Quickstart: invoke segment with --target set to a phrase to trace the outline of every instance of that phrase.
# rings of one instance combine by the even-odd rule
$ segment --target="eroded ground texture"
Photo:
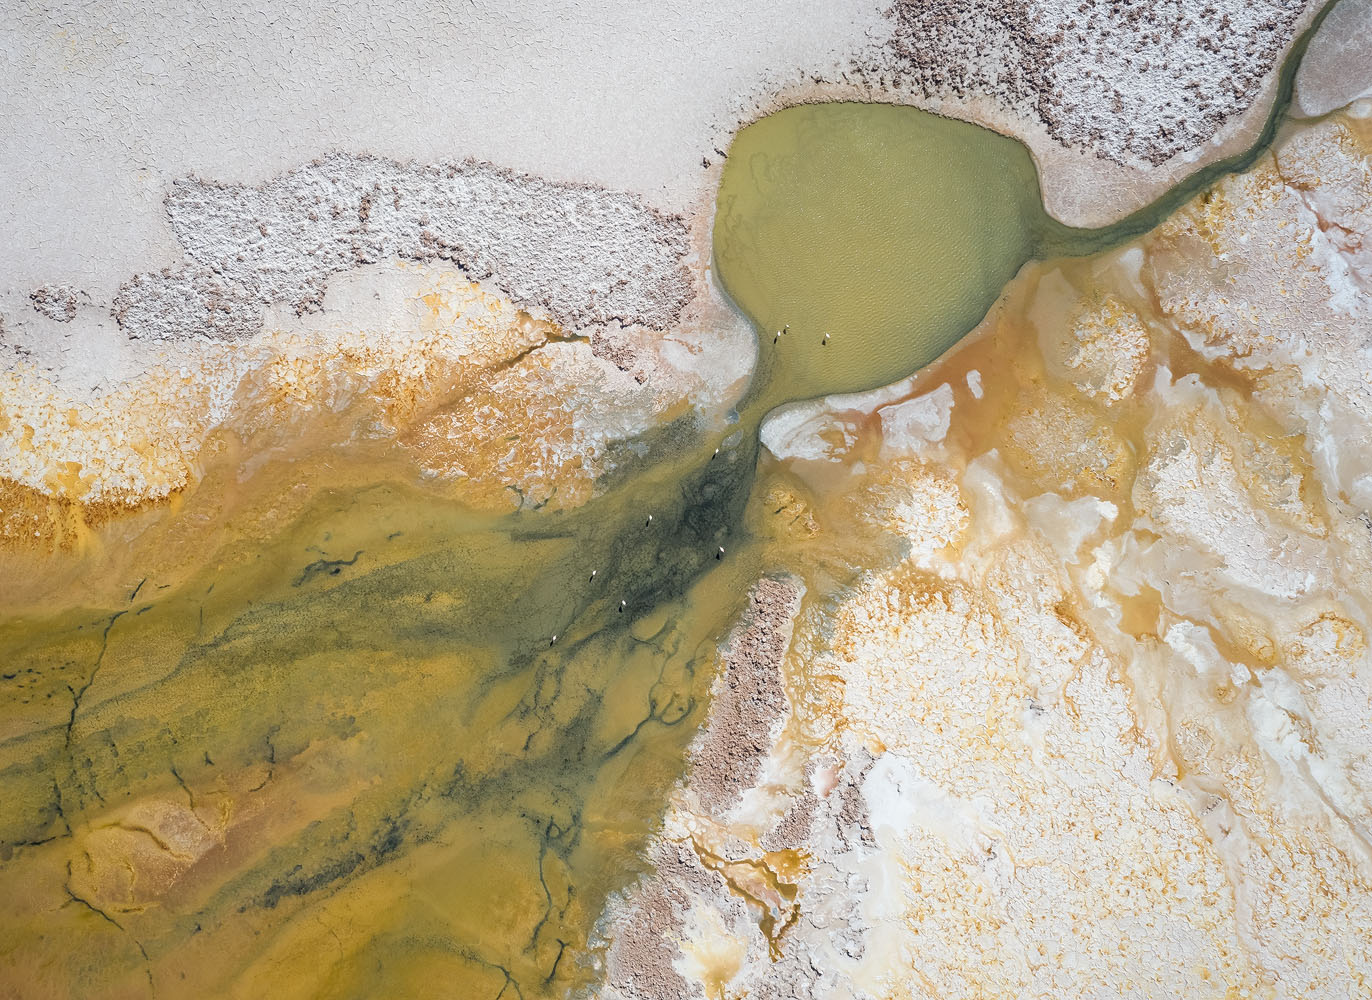
[[[607,997],[1354,997],[1372,987],[1372,654],[1372,477],[1372,255],[1372,132],[1364,105],[1288,134],[1251,172],[1223,181],[1143,240],[1097,261],[1027,268],[974,338],[916,381],[862,397],[834,397],[775,418],[763,435],[772,454],[753,521],[771,540],[771,567],[726,649],[714,706],[655,849],[656,872],[619,900],[605,917]],[[718,734],[745,721],[764,746],[754,759],[719,768]]]
[[[1009,103],[1021,102],[1035,110],[1053,138],[1064,146],[1083,146],[1117,162],[1140,160],[1156,165],[1209,141],[1229,119],[1247,109],[1267,67],[1290,39],[1306,5],[1294,0],[1139,3],[1112,4],[1069,2],[899,0],[890,10],[897,27],[889,44],[890,70],[932,94],[995,94]]]

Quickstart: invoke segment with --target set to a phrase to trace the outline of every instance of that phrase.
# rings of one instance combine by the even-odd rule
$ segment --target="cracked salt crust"
[[[1297,75],[1295,90],[1295,106],[1300,113],[1312,117],[1326,114],[1364,97],[1372,96],[1372,72],[1367,61],[1366,40],[1372,30],[1372,0],[1340,0],[1311,43],[1307,57]]]

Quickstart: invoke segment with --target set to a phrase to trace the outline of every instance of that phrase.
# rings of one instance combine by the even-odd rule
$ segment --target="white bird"
[[[646,519],[645,526],[650,525],[653,519],[653,515],[649,514]]]
[[[822,346],[827,346],[827,343],[831,335],[827,332],[823,334]]]
[[[554,634],[551,639],[550,643],[550,647],[556,643],[558,635]]]
[[[716,558],[721,559],[725,551],[723,547],[719,547],[717,553]]]
[[[619,613],[623,613],[627,603],[625,600],[621,600],[619,607]]]
[[[589,579],[592,583],[598,574],[598,570],[593,570]]]

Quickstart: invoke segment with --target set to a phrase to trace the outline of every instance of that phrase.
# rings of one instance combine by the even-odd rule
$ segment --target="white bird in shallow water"
[[[622,613],[625,609],[627,603],[625,600],[621,600],[619,607],[619,612]]]
[[[549,645],[552,646],[556,643],[558,635],[554,634],[551,639]]]
[[[716,560],[721,559],[725,551],[723,547],[718,547],[716,556]]]
[[[645,522],[645,526],[650,525],[653,519],[653,515],[649,514]]]
[[[590,583],[594,581],[598,573],[598,570],[593,570],[589,577]]]
[[[830,337],[830,333],[826,332],[823,336],[822,342],[822,346],[827,346],[828,341]]]

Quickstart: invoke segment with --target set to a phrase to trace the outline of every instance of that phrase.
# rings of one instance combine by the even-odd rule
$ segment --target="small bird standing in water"
[[[711,460],[719,454],[720,450],[719,448],[715,448],[713,453],[711,457]]]
[[[828,341],[830,337],[830,335],[827,331],[823,336],[822,342],[822,346],[827,346]]]
[[[556,643],[558,635],[554,634],[551,639],[549,645],[551,647]]]
[[[625,609],[627,603],[625,600],[621,600],[619,607],[619,613],[623,613]]]
[[[598,570],[593,570],[590,575],[589,582],[593,582],[598,574]]]
[[[649,514],[646,519],[645,526],[651,525],[653,519],[653,515]]]
[[[725,551],[723,547],[718,547],[716,558],[717,560],[721,559]]]

